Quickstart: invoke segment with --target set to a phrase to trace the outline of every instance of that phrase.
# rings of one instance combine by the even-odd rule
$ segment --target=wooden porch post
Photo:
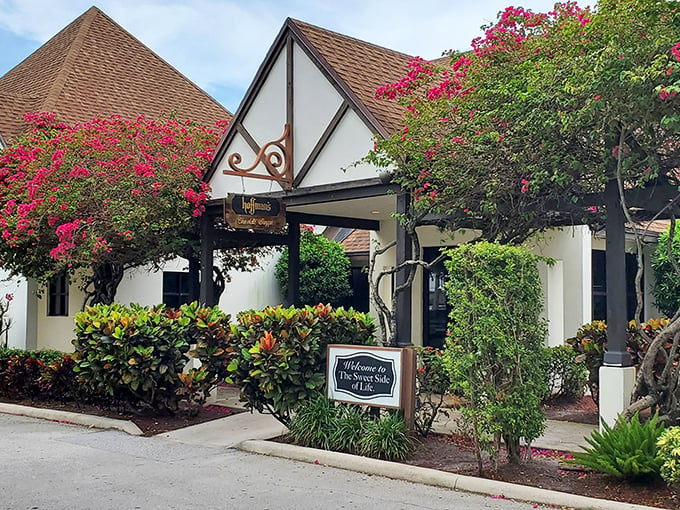
[[[189,294],[190,302],[198,301],[200,297],[200,259],[198,259],[194,256],[192,256],[188,259],[189,267]]]
[[[412,292],[409,287],[397,295],[394,307],[394,311],[396,322],[396,340],[397,346],[402,347],[411,345],[412,309]],[[410,236],[397,219],[396,236],[396,262],[397,266],[412,258],[412,241]],[[402,190],[397,196],[396,210],[397,214],[407,214],[409,210],[409,202],[410,198],[407,192]],[[395,274],[395,285],[398,286],[403,284],[407,280],[408,274],[408,269],[403,269]]]
[[[289,255],[288,260],[288,292],[286,297],[288,305],[300,306],[300,223],[295,221],[288,221],[288,251]]]
[[[214,241],[215,236],[214,231],[213,218],[207,214],[201,215],[201,245],[200,268],[200,291],[199,300],[201,304],[209,306],[214,306],[214,296],[213,281],[212,277],[214,261],[213,259]]]
[[[606,227],[606,288],[607,310],[607,350],[604,355],[604,365],[615,366],[621,367],[632,366],[632,359],[627,350],[627,313],[625,251],[625,218],[620,201],[617,180],[610,180],[605,187]]]

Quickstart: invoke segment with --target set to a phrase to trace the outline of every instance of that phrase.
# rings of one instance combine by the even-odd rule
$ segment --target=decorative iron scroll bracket
[[[238,166],[242,161],[242,156],[238,153],[234,152],[228,156],[228,160],[229,169],[224,169],[222,174],[270,180],[276,181],[283,184],[284,189],[289,190],[292,188],[293,179],[292,136],[292,128],[290,124],[286,124],[281,138],[270,142],[261,147],[256,156],[255,160],[251,166],[247,168],[239,168]],[[261,163],[263,164],[269,175],[250,173]]]

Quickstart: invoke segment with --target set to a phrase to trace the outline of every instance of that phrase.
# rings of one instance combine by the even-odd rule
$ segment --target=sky
[[[291,17],[398,51],[425,58],[436,58],[449,49],[464,50],[469,48],[471,40],[481,34],[480,27],[495,20],[497,13],[509,5],[520,5],[538,12],[548,12],[556,0],[242,0],[98,0],[96,6],[231,111],[235,112],[258,68],[287,17]],[[0,77],[15,66],[91,6],[93,0],[0,0]]]

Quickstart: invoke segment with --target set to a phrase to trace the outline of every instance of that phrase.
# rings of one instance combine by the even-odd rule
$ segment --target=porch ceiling
[[[288,205],[286,209],[290,212],[294,212],[304,214],[312,214],[341,217],[383,221],[390,220],[396,209],[396,194],[389,194],[374,197],[351,199],[338,201],[299,205]]]

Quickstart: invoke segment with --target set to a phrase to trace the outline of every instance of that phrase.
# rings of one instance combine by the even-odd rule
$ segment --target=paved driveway
[[[503,509],[508,510],[534,508],[533,504],[499,500],[330,468],[246,453],[237,450],[176,443],[162,438],[133,437],[119,431],[105,431],[23,417],[0,414],[0,509],[183,509],[187,508],[216,509],[360,509],[371,510],[408,509]]]

